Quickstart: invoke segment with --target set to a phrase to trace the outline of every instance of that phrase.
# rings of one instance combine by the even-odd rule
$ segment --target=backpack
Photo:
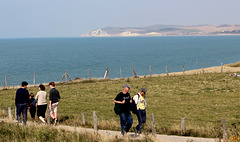
[[[36,102],[35,98],[30,104],[30,107],[36,107],[37,100]]]
[[[134,100],[132,98],[132,103],[130,103],[130,110],[131,110],[133,114],[137,114],[137,107]]]
[[[116,115],[117,115],[121,114],[122,110],[122,107],[121,109],[120,104],[116,103],[115,102],[114,111]]]

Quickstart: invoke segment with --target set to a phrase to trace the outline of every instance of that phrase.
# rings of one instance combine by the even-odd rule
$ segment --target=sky
[[[0,38],[25,38],[48,37],[79,37],[90,30],[107,27],[141,27],[158,24],[173,25],[195,25],[208,24],[212,25],[227,24],[240,24],[240,0],[0,0]]]

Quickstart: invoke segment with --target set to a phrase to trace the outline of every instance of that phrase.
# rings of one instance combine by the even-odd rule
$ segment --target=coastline
[[[240,67],[232,67],[225,65],[223,66],[216,66],[205,68],[204,69],[204,73],[221,73],[221,72],[225,73],[230,72],[228,73],[240,72]],[[200,74],[203,73],[203,69],[201,68],[202,69],[189,70],[182,72],[172,72],[168,73],[168,77],[169,76],[186,75]],[[140,78],[151,77],[156,77],[163,76],[161,77],[167,76],[167,74],[165,73],[161,74],[153,74],[152,76],[148,75],[144,76],[136,76]],[[5,86],[0,86],[0,90],[9,89],[16,89],[20,87],[20,85],[16,85],[18,86],[11,86],[3,87]],[[88,80],[90,79],[79,79],[70,81],[71,82],[79,82]],[[33,84],[29,84],[28,87],[37,87],[40,84],[35,84],[35,86]],[[93,80],[105,80],[102,78],[90,78]],[[110,80],[127,79],[125,78],[115,78],[114,79],[110,79]],[[48,85],[48,83],[41,83],[44,85]],[[58,84],[61,82],[55,82]],[[131,78],[133,77],[128,77]]]

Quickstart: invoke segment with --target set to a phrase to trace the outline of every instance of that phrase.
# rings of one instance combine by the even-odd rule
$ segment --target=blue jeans
[[[123,135],[125,130],[125,132],[128,132],[131,127],[133,122],[131,113],[123,113],[119,114],[120,117],[121,131]]]
[[[146,111],[144,110],[139,109],[137,112],[138,121],[139,123],[136,127],[137,130],[141,132],[141,130],[143,127],[143,125],[141,124],[146,123]]]
[[[17,104],[16,108],[17,106],[17,118],[18,122],[21,122],[21,116],[20,116],[22,112],[23,117],[23,121],[25,125],[27,121],[27,112],[28,106],[27,108],[27,103],[23,103],[25,104]]]

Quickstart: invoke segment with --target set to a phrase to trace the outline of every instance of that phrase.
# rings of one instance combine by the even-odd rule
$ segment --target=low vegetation
[[[229,64],[225,65],[227,66],[232,67],[240,67],[240,61],[235,63]]]
[[[229,135],[239,135],[240,117],[239,111],[240,107],[239,103],[240,97],[239,93],[240,91],[240,78],[236,77],[231,77],[226,73],[211,73],[207,74],[202,74],[178,76],[158,77],[135,78],[112,80],[87,80],[77,83],[57,84],[56,87],[60,92],[62,97],[58,111],[61,124],[76,126],[93,127],[93,111],[97,111],[99,129],[120,130],[119,116],[115,115],[113,109],[114,105],[113,101],[116,96],[122,89],[123,84],[129,84],[131,87],[130,93],[132,97],[139,91],[141,87],[145,87],[148,89],[147,96],[148,105],[147,110],[147,122],[145,126],[145,133],[150,133],[151,131],[150,114],[154,113],[157,133],[161,134],[180,135],[181,133],[180,127],[182,118],[185,118],[186,126],[186,135],[189,136],[221,138],[222,136],[222,128],[221,119],[225,118],[227,121],[227,126]],[[15,89],[9,89],[7,90],[0,90],[0,116],[2,117],[6,117],[7,109],[10,106],[14,108]],[[87,125],[85,126],[82,125],[82,117],[81,113],[85,113]],[[28,88],[29,92],[33,92],[35,95],[38,90],[36,86],[35,88]],[[134,126],[137,124],[137,118],[133,114]],[[49,91],[48,86],[46,91]]]

